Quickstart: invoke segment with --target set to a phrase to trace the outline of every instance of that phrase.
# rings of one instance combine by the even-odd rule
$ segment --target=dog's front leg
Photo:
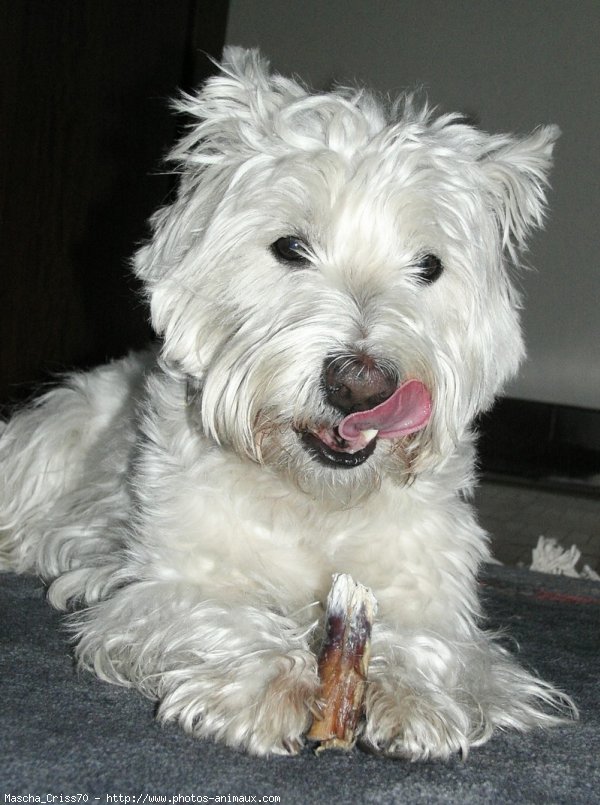
[[[158,702],[158,717],[164,721],[178,721],[188,733],[198,736],[215,738],[258,755],[296,753],[302,744],[302,736],[309,725],[319,685],[315,658],[308,645],[308,629],[264,606],[245,604],[229,604],[203,600],[198,590],[190,585],[149,581],[131,583],[106,600],[74,616],[73,625],[79,639],[77,652],[80,663],[108,681],[135,687]]]
[[[362,738],[364,743],[377,751],[414,760],[445,758],[458,752],[465,757],[470,747],[480,745],[489,739],[496,729],[512,728],[522,731],[564,723],[576,716],[576,708],[568,696],[524,669],[488,634],[472,624],[471,633],[452,636],[427,631],[395,629],[381,623],[374,625],[371,660],[366,697],[366,723]]]
[[[459,696],[461,663],[457,652],[450,642],[432,634],[396,631],[380,623],[375,625],[373,632],[372,653],[366,698],[366,722],[362,738],[363,743],[376,751],[413,760],[422,760],[430,758],[446,758],[457,752],[467,753],[472,725],[469,710]]]

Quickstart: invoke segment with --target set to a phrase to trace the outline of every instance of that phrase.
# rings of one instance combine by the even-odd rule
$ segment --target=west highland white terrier
[[[49,583],[49,602],[71,612],[78,661],[104,680],[136,688],[158,702],[158,718],[258,755],[298,752],[320,699],[315,646],[322,629],[323,606],[333,573],[348,573],[373,590],[378,602],[360,741],[375,751],[413,759],[444,758],[487,741],[496,729],[549,726],[576,714],[570,698],[521,668],[481,625],[477,571],[489,557],[488,540],[468,502],[474,485],[474,417],[487,408],[523,358],[518,297],[509,274],[529,231],[541,223],[556,126],[541,127],[525,138],[484,134],[456,115],[437,116],[406,96],[391,106],[367,91],[343,88],[317,95],[271,71],[257,52],[228,48],[218,74],[175,105],[193,121],[169,157],[181,177],[177,197],[152,217],[153,238],[136,253],[135,270],[144,283],[161,348],[70,377],[1,427],[0,566],[38,574]]]

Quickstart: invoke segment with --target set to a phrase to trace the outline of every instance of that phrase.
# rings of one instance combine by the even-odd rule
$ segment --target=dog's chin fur
[[[171,154],[182,177],[177,198],[152,218],[154,236],[136,255],[135,270],[144,282],[160,347],[69,378],[0,428],[0,567],[39,574],[48,582],[51,604],[69,609],[79,662],[105,680],[135,687],[158,701],[159,718],[179,721],[185,730],[260,754],[297,752],[320,697],[315,656],[331,574],[345,571],[373,589],[378,602],[361,740],[373,750],[411,759],[444,758],[484,742],[498,729],[549,726],[576,714],[569,698],[523,669],[480,626],[476,576],[489,548],[469,503],[474,463],[472,424],[516,370],[523,354],[516,295],[508,272],[530,229],[541,224],[555,128],[545,127],[524,138],[485,135],[453,116],[438,118],[406,98],[390,109],[368,92],[342,89],[315,96],[293,81],[272,74],[257,52],[230,49],[218,75],[176,105],[191,118],[189,131]],[[431,416],[411,435],[371,439],[364,453],[328,454],[314,434],[336,434],[343,415],[324,386],[323,373],[332,355],[381,367],[400,384],[415,379],[431,398]],[[271,245],[290,234],[302,240],[303,255],[278,255]]]

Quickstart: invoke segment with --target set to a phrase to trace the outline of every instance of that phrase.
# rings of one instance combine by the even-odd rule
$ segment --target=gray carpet
[[[297,758],[255,759],[209,742],[195,742],[173,726],[161,727],[153,719],[153,705],[135,693],[102,683],[88,674],[76,674],[59,616],[45,602],[42,587],[36,579],[0,573],[0,796],[30,794],[89,795],[89,801],[106,801],[106,794],[132,797],[181,795],[203,797],[210,803],[234,794],[259,803],[267,795],[276,795],[281,803],[506,803],[600,803],[600,720],[598,695],[600,675],[600,584],[497,567],[487,568],[482,585],[490,627],[506,627],[519,644],[520,660],[570,693],[581,709],[582,717],[576,725],[524,735],[505,733],[470,754],[468,760],[417,764],[371,756],[356,749],[347,755],[330,751],[316,758],[308,748]]]

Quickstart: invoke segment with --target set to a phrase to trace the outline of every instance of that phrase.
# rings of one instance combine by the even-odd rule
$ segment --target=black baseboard
[[[592,494],[600,494],[600,410],[586,409],[503,397],[478,422],[480,467],[484,476],[504,478],[557,488],[565,488]]]

